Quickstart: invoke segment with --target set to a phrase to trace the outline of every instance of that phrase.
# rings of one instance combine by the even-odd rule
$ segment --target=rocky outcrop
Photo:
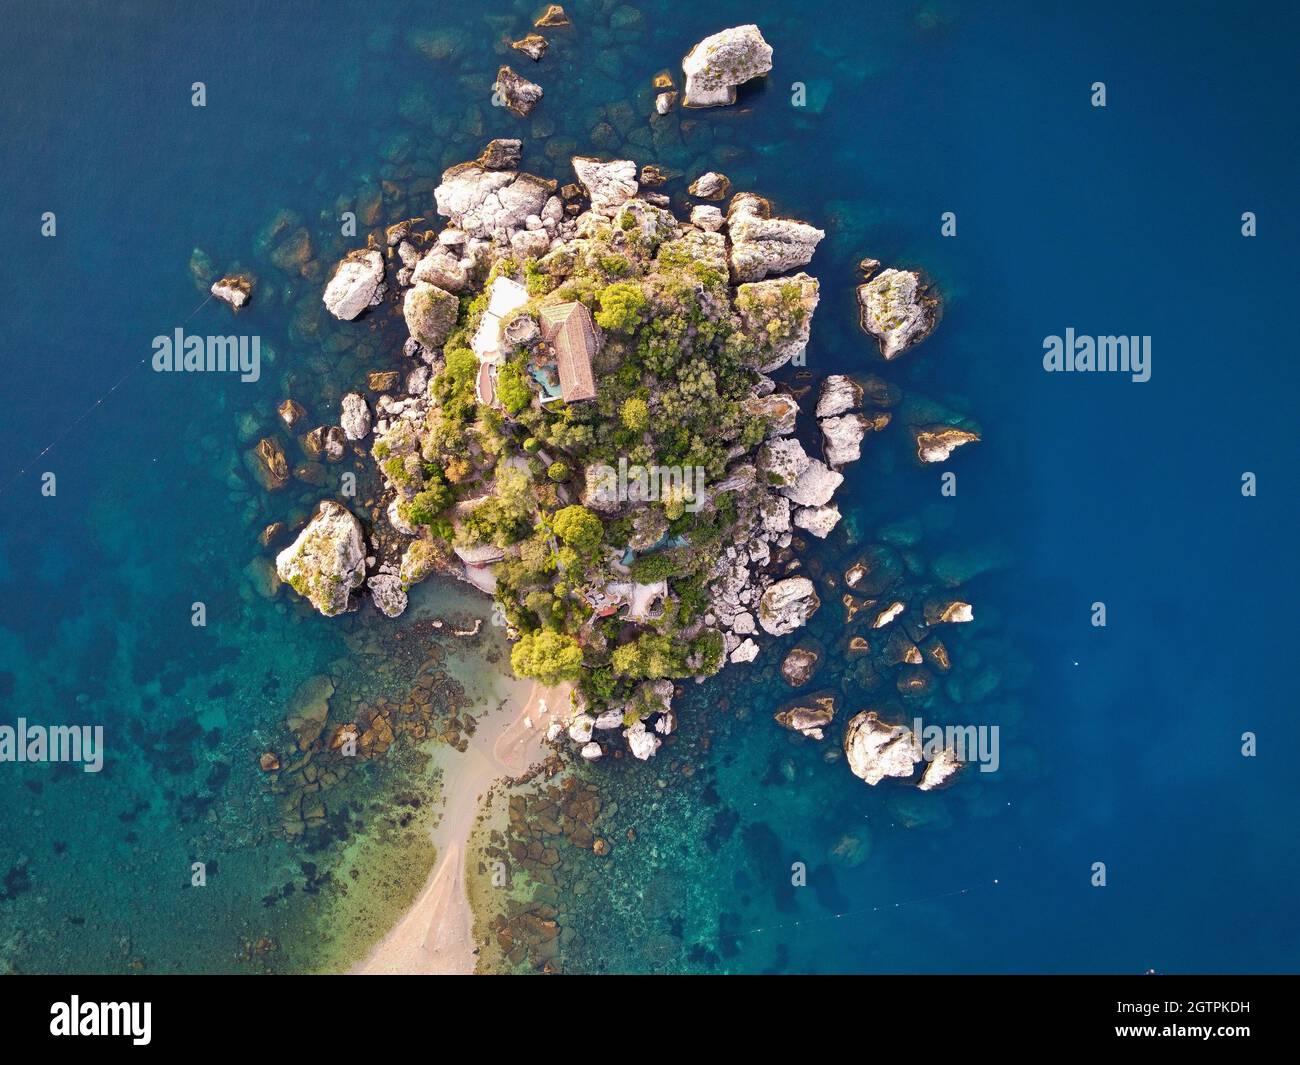
[[[721,211],[717,206],[701,204],[693,207],[690,213],[690,223],[707,232],[718,232],[726,222]]]
[[[888,361],[896,358],[906,350],[927,338],[936,326],[940,311],[940,301],[919,272],[888,269],[857,288],[861,327],[878,341],[881,353]]]
[[[804,625],[821,604],[811,580],[804,577],[792,577],[775,582],[764,593],[759,603],[758,612],[759,622],[765,632],[775,636],[785,635]]]
[[[950,458],[954,450],[969,443],[980,441],[980,436],[976,433],[952,427],[914,427],[912,431],[915,440],[917,456],[922,463],[930,464],[945,462]]]
[[[543,96],[542,87],[525,79],[507,65],[503,65],[499,69],[494,87],[494,102],[498,101],[515,114],[521,117],[527,117],[532,111]]]
[[[840,521],[841,515],[838,506],[832,505],[799,508],[794,512],[792,520],[794,525],[821,539],[829,535]]]
[[[364,397],[356,392],[349,392],[342,397],[341,406],[340,426],[348,440],[360,440],[369,435],[371,428],[371,413]]]
[[[753,368],[766,373],[785,365],[805,350],[809,339],[813,314],[820,300],[819,281],[804,272],[789,277],[741,284],[737,289],[735,305],[744,332],[753,341],[757,354],[757,364]]]
[[[684,104],[688,107],[708,107],[734,104],[736,97],[736,86],[768,73],[772,66],[772,51],[756,25],[750,24],[723,30],[708,37],[696,44],[683,60],[682,67],[685,75]]]
[[[844,740],[844,749],[850,769],[858,777],[873,786],[886,777],[897,778],[910,778],[921,758],[909,729],[901,726],[893,726],[881,721],[875,711],[864,711],[854,716],[848,723]]]
[[[770,439],[760,447],[757,456],[757,468],[765,484],[778,488],[794,485],[812,461],[798,440],[793,438]]]
[[[459,309],[459,302],[454,295],[431,284],[418,283],[406,292],[403,309],[405,321],[411,336],[426,349],[432,351],[439,349],[455,326]]]
[[[811,259],[825,232],[802,221],[771,217],[770,201],[751,193],[742,193],[733,198],[727,213],[727,229],[731,244],[730,263],[733,279],[738,282],[751,282],[806,265]]]
[[[843,481],[843,475],[830,469],[820,460],[810,458],[807,464],[792,484],[788,484],[779,490],[782,494],[801,507],[822,507],[829,503],[834,493]]]
[[[529,216],[540,216],[551,194],[552,184],[532,174],[510,170],[492,170],[476,162],[459,164],[446,170],[434,194],[438,213],[450,219],[455,228],[470,237],[494,237],[508,241],[512,231],[524,228]]]
[[[843,415],[821,419],[819,423],[823,436],[823,453],[827,464],[835,469],[861,457],[860,443],[871,426],[871,422],[862,414],[852,413]]]
[[[592,158],[579,156],[572,159],[572,166],[591,203],[592,211],[603,214],[611,214],[636,195],[639,189],[636,164],[630,160],[616,160],[605,162]]]
[[[848,375],[830,375],[823,381],[815,411],[815,417],[819,419],[840,415],[862,407],[863,389]]]
[[[765,421],[768,425],[767,436],[783,436],[794,432],[799,411],[798,404],[791,396],[781,393],[774,393],[767,396],[751,396],[742,401],[742,409],[748,418]]]
[[[353,320],[368,308],[380,304],[385,291],[383,255],[378,249],[369,248],[352,251],[339,262],[323,293],[323,302],[331,314],[342,320]]]
[[[365,545],[360,522],[349,510],[332,500],[322,500],[316,514],[291,545],[276,557],[276,570],[279,577],[325,616],[334,616],[346,611],[351,604],[352,593],[363,583],[365,566]]]

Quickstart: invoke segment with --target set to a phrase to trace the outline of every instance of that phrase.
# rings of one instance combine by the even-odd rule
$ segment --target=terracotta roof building
[[[591,361],[599,347],[594,322],[586,306],[577,301],[541,308],[543,339],[553,347],[564,402],[595,399],[596,393]]]

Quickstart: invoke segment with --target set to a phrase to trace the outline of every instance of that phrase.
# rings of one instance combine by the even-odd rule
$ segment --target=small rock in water
[[[237,310],[243,307],[250,299],[253,286],[253,281],[245,275],[229,275],[213,283],[210,290],[213,296],[229,304]]]
[[[535,61],[540,61],[544,56],[549,46],[547,40],[539,34],[531,33],[523,38],[512,42],[510,47],[523,53]]]
[[[543,93],[541,86],[531,82],[519,75],[509,65],[504,65],[499,69],[494,87],[494,100],[499,98],[510,111],[521,117],[526,117],[530,114],[542,97]]]

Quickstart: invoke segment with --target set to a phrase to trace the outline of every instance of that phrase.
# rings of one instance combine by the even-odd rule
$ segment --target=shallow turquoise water
[[[310,897],[268,917],[265,894],[343,860],[340,839],[312,850],[269,833],[256,755],[278,730],[288,693],[313,672],[349,671],[358,690],[376,682],[349,642],[392,630],[373,614],[328,622],[256,594],[245,574],[264,523],[303,517],[318,493],[299,486],[269,499],[247,478],[241,455],[289,391],[323,420],[366,370],[399,366],[386,334],[361,353],[309,328],[320,279],[276,276],[256,238],[279,208],[297,212],[326,264],[346,246],[332,219],[372,199],[396,168],[433,176],[495,135],[523,135],[528,168],[568,181],[568,154],[601,150],[694,173],[715,167],[829,231],[811,267],[824,286],[807,367],[814,374],[881,367],[853,321],[854,264],[865,255],[931,271],[947,296],[945,318],[932,339],[883,372],[907,391],[969,411],[986,438],[956,458],[959,495],[942,500],[936,473],[915,467],[900,433],[872,440],[838,496],[852,518],[812,555],[830,573],[893,521],[925,516],[924,558],[967,545],[1006,560],[969,587],[979,620],[953,644],[957,666],[994,668],[1002,683],[962,719],[1004,727],[1003,769],[928,798],[929,827],[906,828],[898,790],[868,788],[769,721],[789,692],[769,672],[791,639],[688,696],[681,737],[660,766],[604,766],[592,775],[638,817],[603,895],[586,896],[582,967],[822,971],[1295,969],[1296,781],[1287,756],[1297,740],[1288,652],[1294,627],[1294,361],[1286,352],[1295,153],[1294,10],[1280,5],[1101,5],[1045,15],[1036,4],[822,5],[815,18],[787,5],[725,3],[711,6],[570,4],[576,26],[535,69],[547,97],[526,123],[487,105],[500,37],[524,32],[532,6],[277,4],[247,10],[218,1],[179,20],[149,5],[19,5],[3,47],[6,326],[0,358],[10,388],[0,482],[0,718],[101,719],[110,732],[110,767],[100,777],[0,766],[0,793],[12,815],[0,840],[0,945],[15,969],[223,969],[267,929],[308,926],[322,911]],[[682,136],[649,134],[649,78],[709,31],[752,19],[776,49],[772,78]],[[221,268],[243,261],[269,280],[240,323],[276,353],[257,385],[138,369],[156,333],[225,331],[230,315],[197,292],[186,266],[197,245]],[[1042,373],[1041,338],[1066,329],[1153,336],[1151,382]],[[866,826],[871,855],[852,869],[828,861],[827,847]],[[220,867],[206,895],[184,886],[199,851]],[[829,601],[810,633],[836,647],[840,611]],[[1240,497],[1241,471],[1258,473],[1260,496]],[[1093,81],[1108,83],[1108,107],[1087,106]],[[809,866],[809,888],[789,887],[793,861]],[[1260,236],[1240,237],[1243,210],[1257,212]],[[958,237],[940,237],[941,212],[957,212]],[[58,237],[39,236],[41,212],[57,213]],[[1259,734],[1259,757],[1240,757],[1245,730]],[[1107,862],[1108,887],[1089,886],[1092,862]],[[57,473],[57,497],[39,495],[40,472]],[[190,107],[192,82],[206,82],[208,107]],[[208,606],[206,629],[188,624],[194,600]],[[792,82],[806,83],[809,107],[791,107]],[[1109,608],[1105,630],[1088,624],[1096,600]],[[286,952],[282,967],[311,965],[311,954]],[[428,587],[431,611],[453,594]]]

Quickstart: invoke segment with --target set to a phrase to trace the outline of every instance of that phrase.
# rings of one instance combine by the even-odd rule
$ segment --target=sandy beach
[[[562,710],[569,705],[569,684],[550,689],[534,684],[521,701],[517,711],[507,706],[482,721],[465,754],[446,748],[439,750],[446,804],[442,819],[432,833],[439,857],[427,883],[412,907],[352,972],[360,974],[473,974],[475,965],[472,913],[465,887],[465,852],[482,799],[496,779],[520,774],[545,755],[544,737],[553,710]]]

